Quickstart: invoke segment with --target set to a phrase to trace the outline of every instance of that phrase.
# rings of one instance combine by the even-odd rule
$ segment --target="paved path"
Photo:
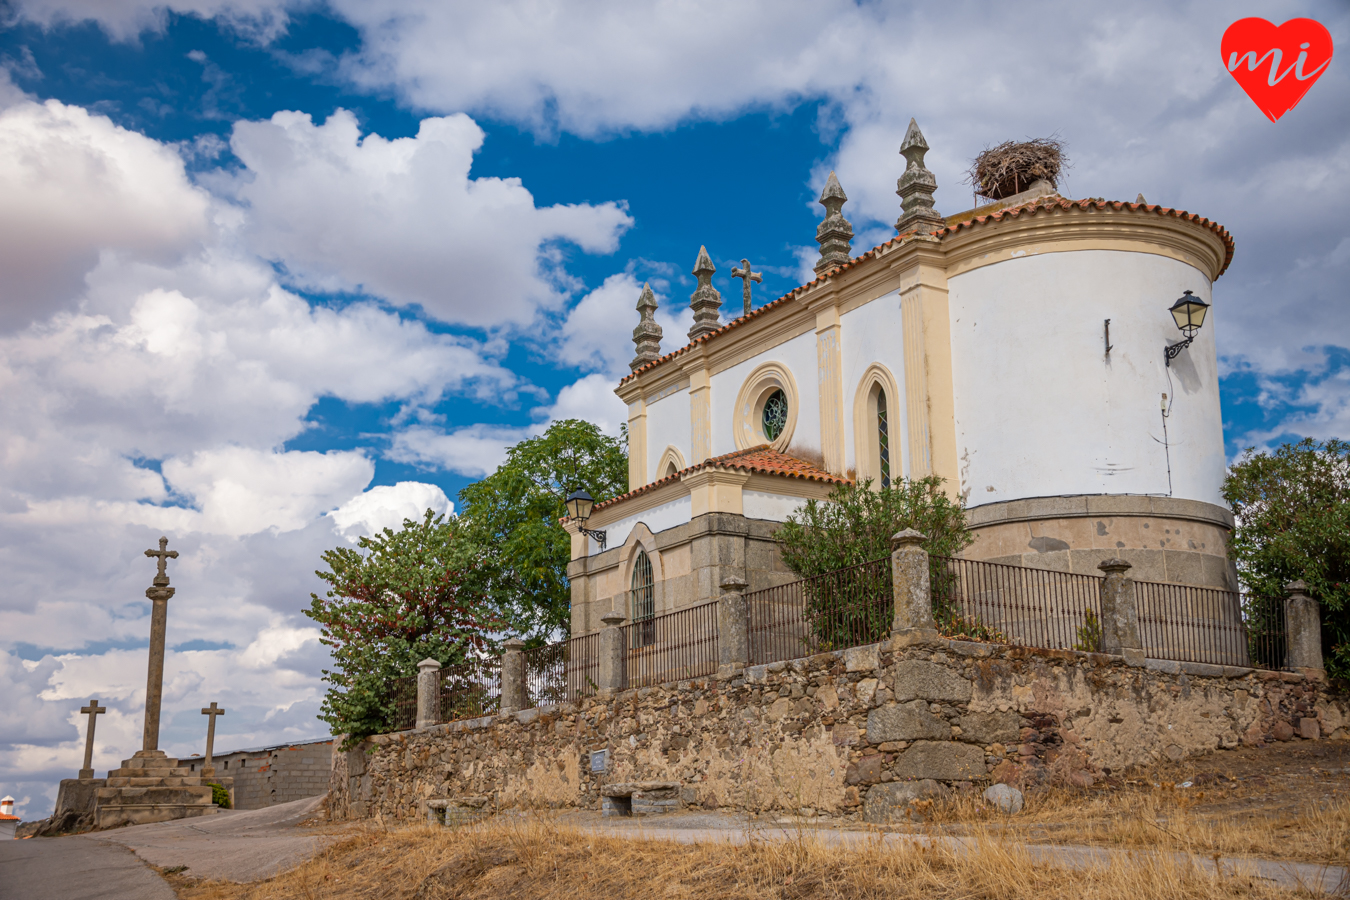
[[[794,840],[806,835],[843,847],[859,847],[878,841],[893,846],[905,841],[923,846],[941,845],[961,854],[978,852],[978,842],[972,838],[863,830],[850,830],[809,825],[774,825],[750,821],[747,817],[712,814],[671,815],[647,819],[603,819],[593,813],[569,816],[571,823],[599,832],[635,839],[669,840],[682,843],[719,842],[742,844],[752,840]],[[1220,857],[1218,864],[1224,877],[1239,875],[1264,880],[1286,888],[1304,888],[1310,891],[1339,895],[1350,892],[1350,870],[1338,866],[1239,857]],[[1158,851],[1124,850],[1088,846],[1021,844],[1033,862],[1079,869],[1108,866],[1128,857],[1136,861]],[[1212,874],[1217,863],[1211,858],[1171,852],[1172,859],[1183,864],[1189,862]]]
[[[300,864],[337,836],[295,827],[313,815],[323,796],[251,811],[222,811],[212,816],[122,828],[84,835],[0,842],[0,900],[174,900],[175,893],[150,865],[162,867],[187,866],[190,876],[245,882],[266,878]]]

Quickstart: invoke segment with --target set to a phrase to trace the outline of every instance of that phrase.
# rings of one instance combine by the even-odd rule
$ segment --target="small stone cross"
[[[742,278],[743,285],[744,314],[749,314],[752,308],[751,291],[751,283],[762,283],[762,273],[752,272],[747,258],[741,260],[741,268],[733,268],[731,273],[732,277]]]
[[[106,708],[100,706],[97,699],[92,699],[88,706],[81,708],[80,713],[89,715],[87,730],[86,746],[84,760],[84,766],[80,771],[78,777],[82,779],[91,779],[95,776],[92,767],[92,758],[96,718],[98,714],[106,713]]]
[[[203,769],[201,773],[205,776],[214,775],[213,756],[214,733],[216,721],[216,717],[225,714],[225,710],[217,707],[217,701],[212,701],[209,707],[201,709],[201,714],[209,716],[208,729]]]
[[[179,555],[177,551],[166,550],[168,541],[167,537],[162,536],[159,540],[159,550],[145,550],[145,557],[157,558],[157,573],[153,583],[157,586],[167,585],[169,581],[166,571],[167,559],[171,558],[176,559]]]

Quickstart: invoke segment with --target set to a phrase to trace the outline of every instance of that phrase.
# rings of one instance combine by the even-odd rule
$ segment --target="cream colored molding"
[[[601,529],[621,520],[667,504],[688,495],[688,488],[679,481],[673,481],[613,504],[596,509],[588,523],[588,528]]]
[[[980,267],[1030,255],[1083,250],[1108,250],[1156,254],[1184,262],[1200,270],[1211,282],[1219,276],[1228,252],[1221,237],[1205,226],[1180,218],[1131,210],[1082,208],[1039,208],[1032,214],[1024,212],[958,231],[942,238],[949,278]]]
[[[688,487],[691,498],[691,518],[714,512],[720,512],[743,515],[743,487],[750,477],[750,473],[720,468],[709,468],[687,474],[680,479]]]
[[[961,495],[961,488],[954,413],[954,393],[948,291],[946,274],[937,240],[920,236],[909,265],[901,269],[902,283],[900,291],[905,353],[906,407],[909,441],[910,476],[915,478],[933,474],[945,479],[944,490],[955,499]]]
[[[753,370],[742,384],[733,411],[733,433],[736,449],[741,450],[767,443],[780,452],[788,447],[795,431],[800,401],[797,385],[789,369],[780,362],[766,362]],[[764,404],[776,389],[782,389],[788,404],[788,416],[782,433],[771,442],[763,432],[762,417]]]
[[[588,537],[580,533],[578,523],[574,520],[569,518],[562,521],[562,526],[570,537],[570,546],[571,560],[585,559],[588,555]]]
[[[742,493],[749,491],[807,500],[811,499],[826,500],[837,485],[832,483],[808,479],[758,473],[753,473],[742,489]]]
[[[880,490],[880,451],[877,424],[877,391],[884,393],[886,400],[890,441],[890,470],[892,481],[899,480],[905,471],[898,425],[905,403],[892,373],[882,364],[874,363],[864,373],[857,386],[853,403],[855,463],[858,482],[871,478],[873,489]]]
[[[843,476],[847,471],[843,419],[843,394],[840,317],[837,307],[830,306],[817,309],[816,324],[818,366],[818,387],[820,411],[820,439],[825,469],[832,474]]]
[[[700,368],[690,372],[690,428],[691,465],[700,463],[711,457],[710,372],[705,368]]]
[[[658,401],[681,391],[689,389],[689,380],[682,377],[646,395],[645,399],[648,404],[654,403]]]
[[[640,397],[628,403],[628,489],[633,490],[648,483],[647,472],[647,404]]]
[[[656,469],[654,480],[660,480],[687,468],[684,458],[678,448],[673,445],[668,445],[664,452]]]

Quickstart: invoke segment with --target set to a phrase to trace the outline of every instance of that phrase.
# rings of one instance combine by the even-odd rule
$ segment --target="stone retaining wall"
[[[1350,702],[1301,674],[1148,660],[1144,666],[1129,665],[1123,657],[942,640],[894,641],[751,668],[725,679],[697,679],[543,708],[373,737],[349,752],[334,751],[329,804],[334,817],[424,818],[429,801],[486,796],[495,807],[599,807],[603,787],[621,782],[674,781],[681,805],[751,811],[790,810],[832,815],[882,817],[900,782],[973,783],[995,781],[1024,784],[1047,780],[1083,785],[1114,770],[1276,740],[1350,737]],[[608,749],[602,772],[591,772],[591,753]]]

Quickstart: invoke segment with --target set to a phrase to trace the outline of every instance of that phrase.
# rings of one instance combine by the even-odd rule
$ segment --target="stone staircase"
[[[213,814],[219,811],[212,801],[212,788],[161,750],[137,752],[119,768],[111,771],[104,786],[97,789],[95,827],[102,829],[123,825],[142,824]]]

